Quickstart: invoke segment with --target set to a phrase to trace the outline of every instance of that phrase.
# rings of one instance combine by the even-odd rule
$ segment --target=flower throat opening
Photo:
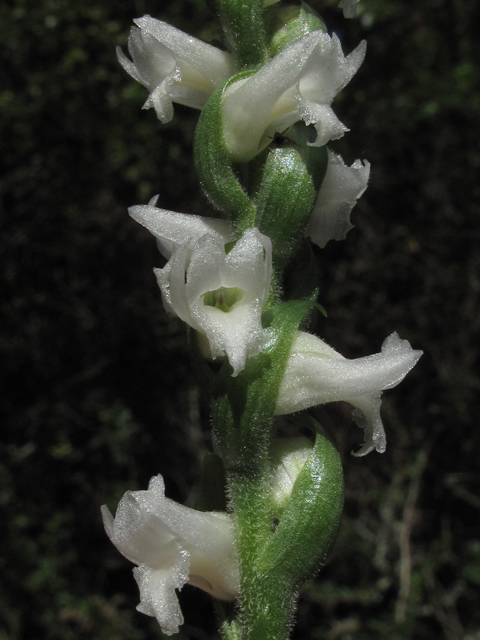
[[[209,291],[202,295],[202,297],[206,306],[211,306],[220,310],[226,313],[230,311],[236,303],[242,300],[245,294],[245,293],[242,289],[235,287],[221,287],[214,291]]]

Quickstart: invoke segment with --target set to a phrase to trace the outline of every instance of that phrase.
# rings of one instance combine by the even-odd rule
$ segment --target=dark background
[[[198,112],[176,106],[174,122],[161,126],[153,111],[140,111],[147,91],[128,77],[117,63],[113,47],[125,45],[132,18],[149,13],[199,37],[210,38],[210,15],[202,0],[13,0],[0,8],[0,103],[1,309],[0,582],[0,640],[140,640],[163,637],[155,620],[134,612],[139,597],[129,564],[110,544],[101,525],[99,506],[106,501],[113,510],[125,490],[145,488],[151,475],[163,473],[169,497],[194,505],[201,458],[210,446],[208,426],[188,360],[184,327],[165,316],[151,268],[162,265],[151,236],[128,218],[126,208],[159,193],[162,208],[211,216],[192,169],[191,143]],[[350,419],[348,405],[331,405],[319,413],[334,434],[345,464],[346,506],[340,536],[327,568],[301,595],[294,639],[414,639],[479,640],[480,630],[479,372],[476,366],[479,346],[480,236],[480,165],[479,12],[476,0],[362,0],[360,20],[344,21],[334,2],[319,0],[313,5],[341,38],[347,53],[364,37],[368,42],[367,62],[335,102],[336,113],[353,130],[334,146],[349,163],[359,157],[372,162],[371,184],[352,215],[356,227],[343,243],[331,243],[319,253],[322,303],[329,313],[312,328],[348,358],[377,352],[384,338],[394,330],[426,353],[404,382],[384,396],[383,413],[388,442],[387,452],[356,459],[348,454],[362,438]],[[208,597],[187,586],[180,595],[186,621],[178,638],[210,639],[216,631]]]

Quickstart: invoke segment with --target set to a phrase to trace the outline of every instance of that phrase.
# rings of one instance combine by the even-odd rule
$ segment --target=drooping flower
[[[164,124],[173,118],[173,102],[201,109],[213,91],[235,73],[233,56],[189,35],[164,22],[146,15],[134,21],[137,27],[132,27],[128,42],[128,49],[133,62],[126,57],[119,46],[117,49],[118,60],[127,73],[149,90],[150,94],[143,108],[147,109],[154,107],[158,117]]]
[[[312,241],[323,249],[329,240],[343,240],[348,232],[353,226],[350,221],[350,214],[357,201],[367,188],[370,171],[370,163],[366,161],[356,160],[350,167],[346,166],[342,158],[328,149],[328,167],[306,229],[306,235],[310,237]]]
[[[272,251],[270,239],[255,229],[248,229],[230,251],[226,252],[225,245],[233,239],[233,231],[229,222],[159,210],[151,204],[146,207],[139,206],[129,209],[130,215],[142,224],[156,236],[160,251],[169,259],[164,269],[154,269],[167,313],[177,316],[206,337],[208,342],[205,354],[212,359],[227,355],[235,376],[243,370],[247,358],[259,354],[269,335],[261,326],[262,309],[268,295],[272,270]]]
[[[301,119],[308,125],[313,124],[318,136],[312,146],[324,146],[329,140],[340,138],[348,129],[338,120],[331,107],[334,97],[350,80],[356,72],[364,59],[366,45],[363,41],[346,58],[343,54],[337,35],[330,36],[322,31],[314,31],[291,44],[253,75],[238,80],[227,87],[222,108],[223,129],[226,146],[232,161],[247,162],[269,143],[275,132],[282,132]]]
[[[343,10],[344,18],[356,18],[356,6],[359,0],[342,0],[339,3],[339,7]]]
[[[229,515],[218,512],[200,512],[181,505],[165,497],[162,475],[151,478],[147,491],[128,491],[121,499],[114,519],[106,505],[101,508],[106,531],[111,541],[124,556],[138,566],[133,570],[140,592],[140,603],[137,607],[138,611],[157,618],[163,632],[168,635],[177,633],[183,619],[175,589],[181,589],[187,583],[200,588],[218,599],[234,600],[239,594],[239,573],[235,553],[233,522]]]
[[[362,456],[375,449],[380,452],[385,451],[386,441],[385,434],[380,414],[381,392],[399,384],[420,358],[422,351],[413,350],[408,341],[400,339],[397,333],[392,334],[383,342],[381,353],[352,360],[346,359],[318,337],[304,332],[297,332],[292,347],[280,388],[275,411],[276,415],[288,414],[321,404],[337,401],[346,401],[355,407],[352,417],[364,431],[364,443],[355,456]]]

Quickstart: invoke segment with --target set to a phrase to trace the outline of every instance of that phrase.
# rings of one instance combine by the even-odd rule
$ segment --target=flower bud
[[[313,444],[307,437],[298,437],[294,438],[275,438],[272,444],[272,462],[273,466],[272,491],[272,509],[274,517],[279,517],[288,503],[295,483],[313,449]]]

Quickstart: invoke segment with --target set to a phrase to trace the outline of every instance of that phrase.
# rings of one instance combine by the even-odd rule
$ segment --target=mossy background
[[[140,111],[147,92],[121,71],[113,47],[125,45],[132,18],[149,13],[206,40],[216,35],[203,0],[9,0],[0,7],[0,41],[3,53],[0,67],[1,310],[0,581],[0,640],[144,640],[163,637],[155,621],[135,612],[138,594],[129,563],[116,552],[103,531],[98,507],[107,501],[112,510],[125,490],[145,488],[151,475],[163,473],[169,497],[194,505],[201,458],[210,447],[208,424],[189,365],[184,327],[165,315],[151,269],[162,264],[151,236],[127,217],[126,206],[143,203],[158,192],[164,209],[211,215],[192,168],[191,144],[198,113],[178,106],[172,123],[161,126],[153,111]],[[348,454],[362,439],[343,404],[319,409],[318,416],[334,435],[345,462],[346,506],[340,536],[327,568],[301,595],[293,639],[385,640],[421,639],[476,640],[480,639],[480,499],[478,407],[479,403],[480,181],[480,47],[477,31],[480,15],[476,0],[361,0],[359,20],[346,22],[331,0],[312,2],[349,52],[362,37],[368,39],[368,56],[358,75],[335,102],[337,115],[353,130],[333,146],[350,162],[361,156],[372,162],[371,184],[355,210],[348,239],[318,252],[321,270],[321,303],[328,311],[328,320],[320,316],[314,329],[345,356],[356,357],[378,351],[384,338],[394,330],[426,353],[401,386],[384,395],[383,412],[388,441],[388,452],[355,459]],[[208,597],[187,586],[180,595],[186,621],[178,637],[205,640],[215,637],[215,623]]]

